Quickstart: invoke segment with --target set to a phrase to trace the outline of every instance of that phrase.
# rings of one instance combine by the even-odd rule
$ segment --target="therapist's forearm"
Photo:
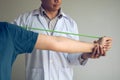
[[[96,45],[92,43],[82,42],[70,39],[62,37],[57,37],[45,35],[39,35],[38,38],[38,40],[37,40],[35,48],[37,48],[43,50],[51,50],[61,52],[63,52],[76,53],[81,52],[85,53],[88,52],[92,52],[92,50],[95,46]]]

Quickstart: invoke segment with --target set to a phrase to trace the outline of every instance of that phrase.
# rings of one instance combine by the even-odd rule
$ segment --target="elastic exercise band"
[[[94,38],[100,38],[102,37],[88,35],[82,34],[78,34],[66,32],[57,31],[53,30],[49,30],[37,28],[30,28],[30,29],[43,31],[52,32],[63,34],[67,34],[72,35],[85,37]],[[24,26],[23,28],[25,28]]]

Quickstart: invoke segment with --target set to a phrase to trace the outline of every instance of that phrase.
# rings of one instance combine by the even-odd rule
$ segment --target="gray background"
[[[120,80],[120,72],[119,67],[120,69],[120,63],[119,58],[120,54],[119,52],[120,48],[119,44],[120,38],[119,39],[120,31],[119,33],[120,27],[120,0],[63,0],[62,8],[64,12],[70,16],[77,22],[79,30],[79,33],[84,34],[94,35],[101,36],[111,36],[113,39],[113,45],[110,51],[108,51],[106,57],[102,57],[99,59],[95,59],[97,60],[90,59],[86,65],[87,66],[81,67],[77,66],[73,66],[74,68],[74,80]],[[7,21],[11,22],[17,17],[21,14],[32,10],[38,8],[40,4],[40,0],[0,0],[0,21]],[[17,58],[17,59],[13,66],[12,79],[13,80],[25,80],[25,62],[24,55],[19,55]],[[80,40],[89,41],[96,40],[94,39],[80,37]]]

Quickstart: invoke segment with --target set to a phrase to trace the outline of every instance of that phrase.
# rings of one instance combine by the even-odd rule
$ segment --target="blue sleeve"
[[[11,37],[13,40],[14,47],[18,54],[19,53],[28,53],[32,52],[33,49],[35,45],[38,35],[38,33],[35,33],[31,31],[28,31],[16,25],[8,23],[7,27],[8,27],[9,32],[11,35]]]

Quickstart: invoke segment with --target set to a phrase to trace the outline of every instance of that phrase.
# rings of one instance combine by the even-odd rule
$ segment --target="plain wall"
[[[113,38],[113,45],[110,51],[108,51],[105,57],[102,57],[98,59],[89,59],[88,63],[84,66],[73,66],[74,68],[74,80],[120,80],[120,69],[119,71],[120,65],[119,57],[120,55],[119,51],[120,49],[120,42],[119,44],[120,38],[119,39],[120,31],[120,0],[63,0],[62,8],[64,12],[70,16],[77,22],[80,34],[87,34],[97,36],[109,36]],[[6,21],[11,22],[17,17],[21,14],[32,10],[40,7],[40,0],[0,0],[0,21]],[[13,66],[12,79],[13,80],[25,80],[25,60],[24,55],[19,55]],[[81,37],[80,36],[80,40],[88,41],[92,41],[96,39]]]

